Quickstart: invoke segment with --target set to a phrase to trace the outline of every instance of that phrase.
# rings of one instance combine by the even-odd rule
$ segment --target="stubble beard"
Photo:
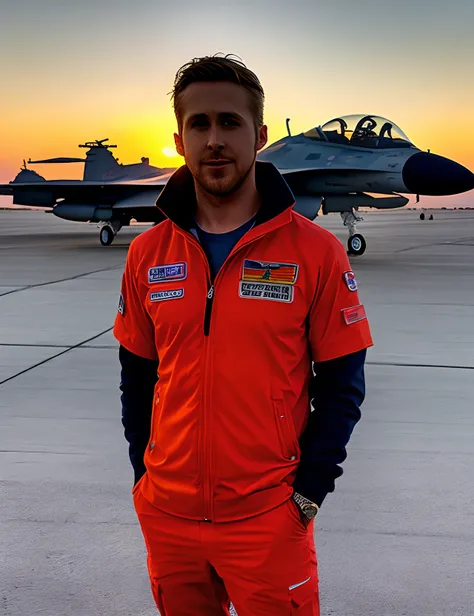
[[[220,188],[218,186],[213,186],[214,182],[208,183],[197,177],[195,178],[205,192],[214,197],[226,197],[236,193],[244,184],[252,171],[256,158],[256,153],[255,153],[252,161],[247,170],[229,186],[224,186]]]

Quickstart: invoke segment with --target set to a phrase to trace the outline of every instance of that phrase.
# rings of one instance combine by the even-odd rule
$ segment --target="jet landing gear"
[[[356,232],[356,223],[361,221],[364,219],[356,214],[353,208],[351,212],[341,212],[341,217],[345,226],[348,227],[349,233],[349,237],[347,245],[348,247],[348,254],[356,256],[361,256],[365,252],[367,244],[365,238],[360,234]]]
[[[114,240],[115,236],[122,227],[122,222],[115,220],[108,222],[103,222],[99,224],[100,231],[99,232],[99,239],[102,246],[110,246]]]

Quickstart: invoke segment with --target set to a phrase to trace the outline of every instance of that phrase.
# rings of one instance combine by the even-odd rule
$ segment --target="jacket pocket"
[[[158,383],[154,393],[153,400],[151,417],[150,430],[150,435],[148,443],[147,448],[148,453],[152,452],[155,446],[157,434],[157,430],[156,425],[158,421],[160,409],[158,408],[160,404],[160,387]]]
[[[283,400],[272,400],[276,425],[281,451],[284,458],[291,461],[296,460],[299,454],[299,445],[294,426],[293,420],[289,411],[284,408]]]
[[[144,478],[146,474],[146,470],[145,472],[135,484],[132,488],[132,495],[134,495],[137,491]]]

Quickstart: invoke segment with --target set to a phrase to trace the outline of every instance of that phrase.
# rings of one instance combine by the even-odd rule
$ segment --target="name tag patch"
[[[148,272],[148,280],[149,284],[174,281],[183,280],[187,277],[187,263],[183,262],[173,264],[157,266],[150,268]]]
[[[262,299],[290,303],[293,301],[293,286],[286,284],[275,284],[240,281],[239,290],[239,296],[243,298]]]
[[[150,301],[155,302],[182,298],[184,295],[184,288],[180,288],[182,289],[177,289],[169,290],[154,292],[150,293]]]
[[[363,320],[367,318],[365,309],[363,305],[359,305],[349,308],[343,309],[342,311],[346,324],[349,325]]]

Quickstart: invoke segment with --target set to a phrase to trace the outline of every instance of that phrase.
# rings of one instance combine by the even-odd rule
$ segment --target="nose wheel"
[[[357,233],[356,224],[364,219],[360,216],[358,216],[353,208],[351,212],[342,212],[341,217],[345,226],[348,227],[349,233],[349,237],[347,245],[348,248],[347,253],[355,256],[360,256],[365,253],[367,245],[365,238],[361,234]]]
[[[102,246],[107,246],[111,245],[114,239],[115,235],[112,228],[110,226],[106,225],[101,228],[99,235],[100,242]]]
[[[115,236],[122,227],[122,222],[114,220],[109,223],[104,223],[100,225],[99,238],[100,242],[102,246],[109,246],[113,243]]]
[[[365,238],[360,234],[357,233],[349,237],[347,245],[348,245],[348,253],[357,256],[361,256],[366,250],[366,246],[367,246]]]

